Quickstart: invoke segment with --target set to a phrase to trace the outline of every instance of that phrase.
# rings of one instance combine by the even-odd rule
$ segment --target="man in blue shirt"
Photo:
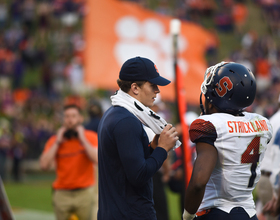
[[[98,156],[99,178],[99,203],[98,220],[156,220],[156,215],[153,206],[153,188],[152,177],[161,166],[167,156],[167,152],[172,149],[178,139],[176,129],[169,124],[164,127],[160,135],[156,135],[150,144],[147,135],[139,118],[129,110],[131,106],[124,107],[116,104],[107,110],[101,119],[98,130]],[[140,57],[136,57],[126,61],[121,68],[118,81],[121,93],[130,100],[135,100],[134,104],[141,112],[144,108],[139,103],[145,107],[152,107],[156,96],[160,92],[158,86],[168,85],[170,81],[160,76],[153,62],[148,59]],[[156,118],[159,117],[151,112],[151,116]],[[124,103],[127,100],[123,99]]]

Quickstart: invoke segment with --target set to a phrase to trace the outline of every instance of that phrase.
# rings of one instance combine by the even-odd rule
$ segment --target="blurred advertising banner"
[[[131,2],[116,0],[87,0],[87,12],[84,25],[86,46],[84,57],[85,67],[85,83],[95,88],[114,89],[118,88],[116,81],[122,64],[128,59],[137,56],[147,57],[155,63],[161,75],[172,81],[175,79],[174,72],[172,52],[172,37],[169,31],[171,17],[161,15],[146,9],[135,3]],[[200,26],[190,22],[181,22],[181,32],[179,38],[178,64],[183,74],[184,85],[186,93],[186,100],[191,104],[198,104],[200,90],[200,86],[203,81],[204,72],[207,68],[204,56],[207,48],[213,41],[212,34],[207,31]],[[174,83],[164,87],[160,87],[162,99],[166,100],[173,101],[175,97],[175,92]]]

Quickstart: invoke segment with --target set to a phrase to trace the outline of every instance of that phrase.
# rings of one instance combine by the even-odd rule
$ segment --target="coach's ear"
[[[137,96],[139,94],[139,90],[140,88],[136,83],[132,83],[131,85],[131,89],[130,90],[133,94]]]

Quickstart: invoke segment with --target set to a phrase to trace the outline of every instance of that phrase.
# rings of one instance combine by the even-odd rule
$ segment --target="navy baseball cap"
[[[132,58],[127,60],[122,66],[119,75],[119,79],[126,81],[147,81],[154,84],[161,86],[165,86],[172,82],[160,76],[156,67],[154,63],[150,60],[146,58],[141,57],[137,56],[139,57]]]

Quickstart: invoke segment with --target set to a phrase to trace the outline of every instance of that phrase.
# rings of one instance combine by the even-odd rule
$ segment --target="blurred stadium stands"
[[[60,111],[64,102],[72,101],[86,107],[89,99],[94,98],[106,101],[111,91],[97,90],[82,90],[75,88],[73,83],[82,78],[83,70],[83,51],[85,43],[83,39],[83,18],[86,12],[86,0],[0,0],[0,135],[0,168],[8,161],[8,172],[13,171],[12,177],[16,180],[20,179],[20,168],[23,161],[25,165],[24,170],[31,169],[38,170],[37,160],[43,148],[45,142],[56,129],[61,119]],[[279,1],[256,0],[252,1],[247,0],[198,0],[194,1],[190,0],[181,1],[133,0],[139,4],[164,15],[168,15],[200,24],[216,35],[216,42],[207,52],[206,57],[209,65],[224,60],[239,62],[245,65],[252,70],[258,80],[258,91],[256,100],[248,110],[270,117],[278,108],[278,96],[280,92],[280,65],[279,60],[280,52],[279,47],[280,43],[280,5]],[[189,108],[199,111],[196,105]],[[0,170],[5,178],[3,169]]]

